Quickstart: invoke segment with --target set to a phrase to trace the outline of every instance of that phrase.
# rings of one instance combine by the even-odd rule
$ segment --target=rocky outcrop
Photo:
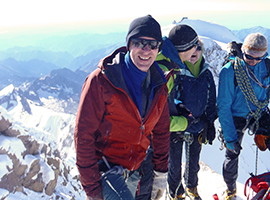
[[[52,147],[42,142],[37,141],[35,138],[29,135],[20,133],[19,129],[14,128],[13,124],[8,120],[3,117],[0,112],[0,136],[5,144],[9,141],[16,140],[17,145],[19,143],[24,147],[22,152],[19,155],[17,151],[13,153],[6,145],[0,145],[0,155],[13,164],[6,165],[7,173],[0,177],[0,188],[7,190],[9,193],[20,192],[24,193],[25,188],[26,188],[32,191],[45,194],[49,196],[55,195],[55,189],[60,180],[62,185],[67,185],[69,178],[69,171],[66,166],[64,162],[60,159],[60,152],[56,149],[52,149]],[[78,186],[74,186],[74,191],[78,190]],[[80,179],[76,176],[78,183]]]

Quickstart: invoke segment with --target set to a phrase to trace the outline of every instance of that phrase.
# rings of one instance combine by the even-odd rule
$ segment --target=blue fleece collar
[[[128,89],[133,101],[141,113],[142,113],[142,92],[141,87],[143,82],[147,75],[147,72],[144,72],[138,69],[131,60],[129,52],[127,52],[127,54],[125,56],[125,65],[122,65],[122,70],[124,79],[128,88]]]
[[[182,61],[178,53],[178,52],[174,46],[170,39],[169,39],[165,36],[161,39],[163,39],[163,46],[161,52],[165,57],[169,58],[174,62],[179,65],[179,68],[184,69],[187,67],[185,65]]]

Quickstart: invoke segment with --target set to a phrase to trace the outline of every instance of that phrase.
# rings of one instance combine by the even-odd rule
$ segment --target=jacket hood
[[[178,53],[178,52],[171,41],[165,36],[164,35],[163,40],[164,41],[163,46],[161,52],[165,57],[169,58],[174,62],[178,64],[181,69],[187,68],[186,67],[185,65],[182,61]]]

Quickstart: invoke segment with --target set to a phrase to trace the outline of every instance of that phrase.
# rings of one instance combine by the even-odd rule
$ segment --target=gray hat
[[[242,51],[243,51],[248,54],[261,54],[266,53],[267,49],[267,40],[265,36],[259,33],[251,33],[246,37],[242,46]]]

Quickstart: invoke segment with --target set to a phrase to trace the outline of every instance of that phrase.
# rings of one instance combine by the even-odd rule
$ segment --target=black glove
[[[269,132],[265,129],[260,127],[256,132],[255,134],[257,135],[270,136]]]
[[[183,104],[180,103],[176,105],[177,111],[178,109],[178,114],[185,117],[187,119],[188,123],[188,124],[187,128],[195,122],[195,119],[192,114],[190,110],[186,108]]]
[[[186,117],[186,118],[190,116],[191,115],[192,117],[192,114],[190,110],[185,107],[182,103],[180,103],[176,105],[177,110],[179,115]]]
[[[207,135],[207,139],[210,145],[212,145],[213,142],[216,136],[216,132],[215,127],[213,121],[212,123],[208,121],[208,128]]]
[[[265,143],[269,151],[270,151],[270,137],[268,137],[265,141]]]

